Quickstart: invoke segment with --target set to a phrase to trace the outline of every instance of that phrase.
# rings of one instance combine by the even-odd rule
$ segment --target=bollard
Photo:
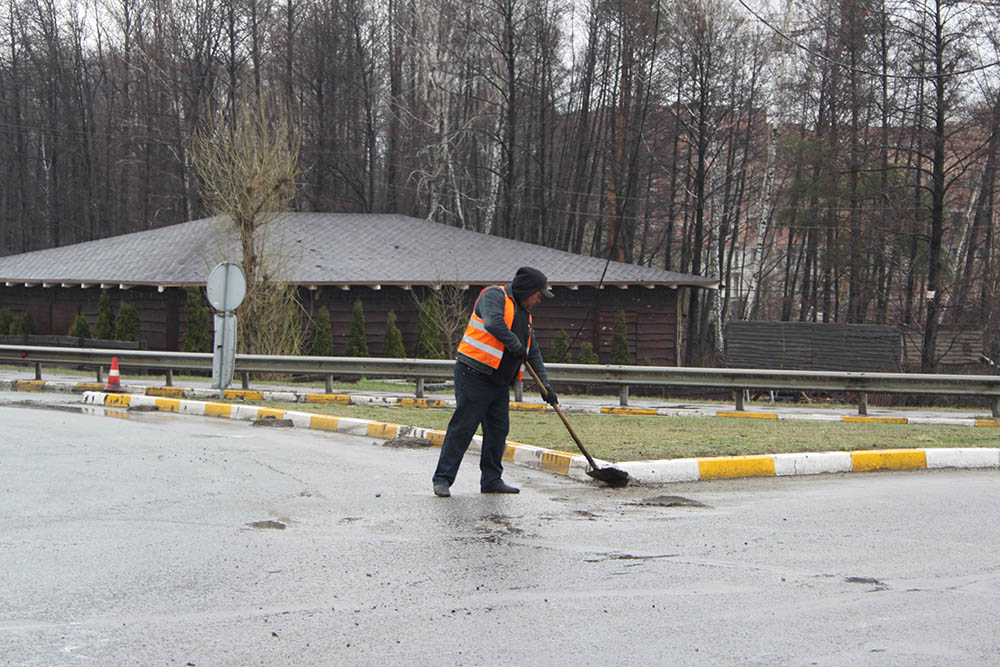
[[[523,398],[523,383],[519,380],[515,382],[515,402],[522,402]]]
[[[418,398],[424,398],[424,378],[417,378],[416,380],[415,397]]]
[[[165,375],[165,386],[169,387],[173,387],[173,369],[167,369]]]
[[[96,371],[96,382],[99,384],[103,384],[103,370],[102,366],[98,365]]]
[[[325,375],[325,394],[333,394],[333,375]]]
[[[629,385],[622,385],[620,389],[620,407],[627,407],[629,402]]]
[[[249,390],[249,375],[250,375],[248,371],[243,371],[242,374],[242,390]]]
[[[35,380],[37,381],[42,381],[41,365],[38,361],[34,364],[35,368]]]
[[[858,399],[858,414],[862,416],[868,416],[868,399],[867,392],[859,392]]]
[[[733,392],[734,396],[735,410],[739,412],[745,411],[744,400],[744,390],[738,389]]]

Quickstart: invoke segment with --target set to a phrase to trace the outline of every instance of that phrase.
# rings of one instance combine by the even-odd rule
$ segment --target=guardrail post
[[[415,398],[424,398],[424,378],[420,377],[416,379]]]
[[[515,402],[522,402],[523,398],[523,384],[519,379],[515,383]]]
[[[249,390],[249,375],[250,375],[248,371],[242,371],[242,390]]]
[[[1000,396],[994,396],[992,400],[992,414],[993,418],[1000,418]]]
[[[329,374],[325,376],[325,394],[333,394],[333,376]]]
[[[629,385],[622,385],[620,388],[620,407],[627,407],[629,400]]]
[[[173,369],[167,369],[165,375],[165,385],[169,387],[173,386]]]
[[[96,382],[99,384],[103,383],[103,367],[99,364],[96,369]]]
[[[35,368],[35,380],[38,381],[42,380],[41,365],[38,361],[34,364]]]
[[[868,397],[867,392],[859,392],[858,401],[858,414],[862,416],[868,416]]]
[[[734,397],[735,409],[736,411],[740,412],[745,410],[744,401],[744,389],[738,389],[733,392]]]

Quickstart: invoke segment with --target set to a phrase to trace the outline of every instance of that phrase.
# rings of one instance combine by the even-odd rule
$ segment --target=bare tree
[[[220,114],[216,122],[197,135],[192,151],[193,161],[200,177],[202,194],[210,211],[220,216],[227,230],[235,235],[241,250],[241,263],[248,285],[246,298],[238,311],[241,349],[255,354],[297,353],[301,347],[302,336],[296,290],[284,280],[281,256],[270,246],[269,227],[277,213],[287,210],[295,195],[298,164],[299,131],[281,104],[261,98],[252,97],[241,102],[232,114]]]

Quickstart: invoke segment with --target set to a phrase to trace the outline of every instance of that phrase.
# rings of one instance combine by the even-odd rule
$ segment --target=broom
[[[630,478],[627,472],[611,467],[599,468],[595,461],[586,449],[568,421],[558,404],[553,404],[552,406],[562,421],[577,446],[587,459],[592,468],[585,473],[593,478],[605,482],[609,487],[618,488],[626,486]],[[525,360],[524,364],[533,379],[540,389],[543,398],[547,398],[548,393],[545,386],[529,363]]]

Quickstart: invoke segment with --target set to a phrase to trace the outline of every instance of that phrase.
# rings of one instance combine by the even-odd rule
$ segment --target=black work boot
[[[497,493],[516,494],[520,492],[520,489],[507,484],[502,479],[489,487],[481,489],[481,493]]]

